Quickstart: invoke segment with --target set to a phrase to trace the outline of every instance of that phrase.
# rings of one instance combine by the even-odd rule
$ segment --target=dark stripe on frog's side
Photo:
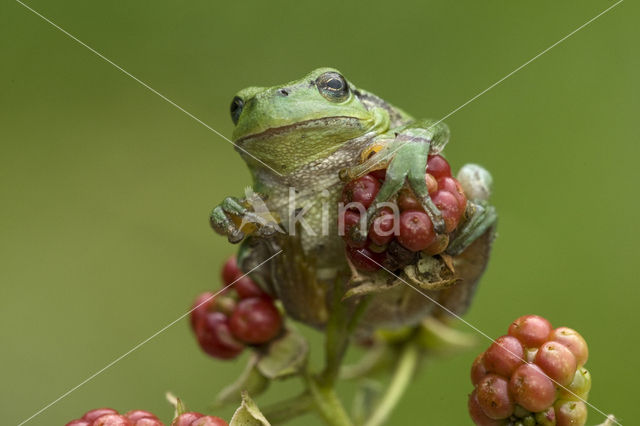
[[[354,94],[369,111],[374,107],[379,107],[384,109],[388,112],[390,119],[390,127],[395,128],[404,125],[413,120],[410,116],[377,96],[359,89],[352,90]]]

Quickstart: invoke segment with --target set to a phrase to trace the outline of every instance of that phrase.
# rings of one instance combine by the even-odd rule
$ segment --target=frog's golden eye
[[[349,88],[345,79],[337,72],[326,72],[318,77],[316,80],[316,85],[321,95],[327,99],[334,102],[340,102],[346,100],[349,94]]]
[[[244,106],[244,102],[242,98],[235,96],[232,101],[230,108],[231,117],[234,124],[235,125],[237,125],[239,118]]]

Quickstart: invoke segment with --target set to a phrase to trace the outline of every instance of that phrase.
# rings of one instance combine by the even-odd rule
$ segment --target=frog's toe
[[[256,232],[256,236],[263,237],[267,238],[273,236],[276,232],[277,231],[275,227],[269,224],[266,224],[259,227]]]
[[[228,241],[233,244],[239,243],[246,236],[243,232],[238,229],[234,229],[229,233],[227,235]]]
[[[230,219],[225,211],[222,206],[218,206],[211,211],[210,220],[210,224],[213,229],[219,234],[228,236],[231,242],[232,236],[235,242],[240,241],[236,239],[240,236],[240,240],[244,236]],[[241,236],[238,234],[242,234]]]
[[[429,195],[426,195],[422,200],[421,204],[423,208],[431,220],[435,231],[438,234],[444,234],[446,231],[446,225],[442,213],[435,204],[434,204]]]

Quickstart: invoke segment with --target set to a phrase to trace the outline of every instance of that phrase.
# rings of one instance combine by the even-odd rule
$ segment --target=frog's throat
[[[253,139],[268,139],[275,136],[282,135],[301,129],[315,127],[319,125],[325,124],[327,125],[334,121],[349,122],[355,124],[362,121],[360,118],[347,116],[333,116],[329,117],[325,117],[306,120],[291,124],[267,129],[261,132],[243,136],[234,141],[234,142],[238,147],[248,140]]]

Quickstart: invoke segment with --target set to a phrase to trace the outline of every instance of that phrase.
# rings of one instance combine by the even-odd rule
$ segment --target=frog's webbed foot
[[[492,178],[488,171],[480,166],[473,164],[468,164],[463,167],[458,174],[457,178],[468,198],[466,214],[467,219],[451,241],[446,251],[449,254],[454,256],[462,252],[478,238],[497,222],[497,214],[495,208],[489,204],[488,199],[491,193]]]
[[[249,232],[253,235],[260,237],[270,237],[277,231],[275,222],[266,221],[264,217],[248,209],[244,204],[245,200],[234,197],[226,197],[221,204],[214,208],[210,215],[210,223],[213,229],[218,233],[227,236],[230,243],[239,243],[245,236],[245,232]]]

